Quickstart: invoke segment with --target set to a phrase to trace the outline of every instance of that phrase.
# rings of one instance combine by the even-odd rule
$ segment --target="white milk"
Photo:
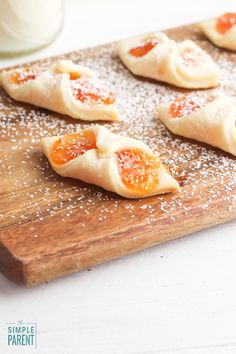
[[[41,47],[51,42],[60,30],[63,18],[63,0],[0,0],[0,54],[27,52]]]

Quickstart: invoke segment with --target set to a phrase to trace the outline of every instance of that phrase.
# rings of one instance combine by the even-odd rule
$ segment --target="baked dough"
[[[115,95],[107,89],[97,78],[93,71],[83,66],[75,64],[71,61],[67,60],[60,60],[54,64],[45,71],[36,71],[31,68],[21,68],[3,72],[0,77],[1,84],[8,94],[15,100],[28,103],[67,115],[74,118],[85,120],[119,120],[119,115],[115,103]]]
[[[211,57],[191,40],[187,40],[179,43],[169,39],[164,33],[155,33],[144,36],[128,39],[120,41],[118,45],[118,50],[120,58],[127,68],[134,74],[154,79],[172,84],[184,88],[207,88],[217,86],[219,82],[219,71],[218,67]]]
[[[109,191],[118,193],[122,196],[129,198],[141,198],[153,195],[171,192],[178,190],[179,186],[176,180],[171,176],[158,157],[154,155],[148,146],[141,141],[131,138],[122,136],[112,133],[103,126],[95,126],[76,133],[61,137],[57,136],[43,138],[41,143],[43,151],[47,157],[53,169],[62,176],[75,178],[85,182],[97,185]],[[84,150],[82,154],[77,155],[76,148]],[[64,149],[70,139],[70,144]],[[82,143],[76,143],[81,139]],[[71,140],[72,135],[73,141]]]
[[[185,95],[175,100],[174,102],[160,105],[158,109],[158,116],[161,122],[172,132],[179,135],[206,143],[219,148],[236,156],[236,128],[235,124],[236,120],[236,100],[221,94],[213,95],[208,94],[208,96],[189,94],[191,95]]]
[[[198,27],[208,38],[211,42],[217,46],[235,51],[236,51],[236,13],[234,14],[226,14],[216,19],[207,20],[199,23]]]

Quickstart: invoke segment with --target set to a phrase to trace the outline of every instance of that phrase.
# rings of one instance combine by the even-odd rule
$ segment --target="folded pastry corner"
[[[139,75],[185,88],[208,88],[217,86],[219,82],[220,74],[218,66],[209,55],[191,40],[186,40],[178,43],[170,39],[163,33],[155,33],[145,36],[122,40],[118,44],[118,50],[120,58],[126,67],[135,75]]]
[[[162,104],[158,107],[157,113],[159,119],[172,133],[192,139],[217,147],[236,156],[236,101],[235,99],[222,94],[198,94],[186,94],[174,100],[173,102]]]
[[[120,120],[118,111],[116,105],[116,99],[115,94],[106,87],[96,76],[94,72],[86,67],[76,64],[69,60],[58,60],[45,70],[40,70],[33,67],[26,67],[5,71],[1,75],[0,84],[13,99],[51,110],[63,114],[67,115],[73,118],[91,121],[92,120]]]
[[[141,141],[131,138],[118,135],[111,132],[103,126],[94,126],[78,132],[62,136],[48,137],[42,139],[42,148],[52,167],[59,175],[66,177],[70,177],[81,180],[85,182],[97,185],[109,191],[114,192],[128,198],[141,198],[164,193],[173,192],[179,189],[177,181],[171,176],[158,157],[154,155],[148,146]]]

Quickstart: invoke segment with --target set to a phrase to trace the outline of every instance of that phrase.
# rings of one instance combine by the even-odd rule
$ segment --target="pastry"
[[[75,64],[71,61],[67,60],[60,60],[54,64],[45,71],[41,71],[28,67],[6,71],[1,74],[0,81],[2,86],[11,97],[16,100],[28,103],[79,119],[86,120],[119,120],[119,115],[115,103],[115,95],[97,79],[96,75],[89,69],[80,65]]]
[[[236,51],[236,13],[226,13],[218,18],[204,21],[199,24],[198,26],[201,30],[208,38],[211,42],[217,46],[231,50]]]
[[[192,94],[186,95],[186,94],[170,103],[160,105],[158,109],[158,116],[161,122],[172,132],[179,135],[206,143],[219,148],[236,156],[236,129],[235,125],[236,119],[236,100],[221,94],[213,95],[214,94],[200,95]]]
[[[76,133],[61,136],[47,137],[42,139],[42,148],[52,167],[60,176],[76,178],[85,182],[97,185],[109,191],[114,192],[128,198],[141,198],[163,193],[172,192],[178,190],[179,186],[175,179],[171,176],[158,157],[154,155],[148,146],[141,141],[131,138],[122,136],[112,133],[103,126],[94,126]]]
[[[188,40],[179,43],[169,39],[164,33],[155,33],[146,36],[133,38],[120,41],[118,45],[118,50],[120,58],[125,65],[133,74],[142,76],[172,84],[184,88],[206,88],[218,86],[219,81],[219,68],[209,55],[192,41]]]

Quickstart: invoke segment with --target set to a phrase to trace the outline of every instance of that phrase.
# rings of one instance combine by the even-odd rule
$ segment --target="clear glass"
[[[47,45],[53,41],[60,31],[63,21],[64,8],[63,5],[63,0],[0,0],[0,56],[10,56],[23,54],[37,50]]]

